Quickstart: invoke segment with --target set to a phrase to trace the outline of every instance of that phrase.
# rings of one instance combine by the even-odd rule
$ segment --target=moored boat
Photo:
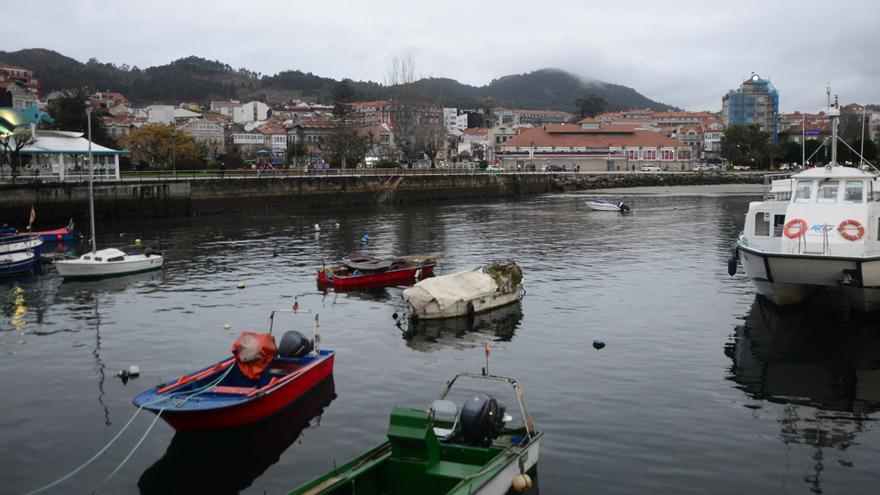
[[[450,380],[429,409],[395,407],[391,412],[386,442],[337,467],[290,492],[290,495],[369,495],[388,494],[395,495],[421,493],[456,495],[474,494],[499,495],[522,490],[532,485],[531,475],[537,463],[542,432],[536,430],[518,382],[513,378],[486,374],[460,373]],[[513,389],[522,423],[514,427],[507,426],[514,420],[494,398],[485,394],[472,395],[461,406],[446,398],[453,386],[462,378],[483,381],[497,381],[509,384]]]
[[[610,211],[624,213],[630,213],[630,207],[621,201],[612,201],[602,198],[592,200],[587,201],[587,206],[593,210],[598,211]]]
[[[138,395],[134,400],[135,405],[156,413],[178,431],[207,430],[238,427],[257,422],[274,414],[332,375],[335,354],[332,350],[320,349],[317,314],[315,318],[315,339],[310,341],[297,331],[286,332],[277,348],[271,333],[275,315],[279,311],[272,311],[268,333],[243,332],[233,347],[233,356],[201,370],[181,376],[175,381],[159,385]]]
[[[409,284],[432,275],[440,260],[436,257],[422,256],[403,256],[384,260],[366,257],[362,255],[343,258],[343,264],[323,268],[317,272],[317,280],[320,287],[332,287],[336,290],[348,290],[372,287],[380,287]]]
[[[78,258],[57,260],[55,264],[57,271],[62,277],[70,279],[90,279],[126,275],[161,269],[164,260],[162,255],[153,253],[150,249],[145,250],[144,254],[129,255],[116,248],[108,248],[86,253]]]
[[[410,317],[420,319],[432,319],[470,316],[518,301],[524,294],[522,269],[512,260],[493,262],[488,266],[422,280],[403,292],[407,310]]]
[[[743,230],[734,246],[734,255],[728,262],[728,272],[735,275],[738,261],[760,295],[779,305],[800,303],[812,294],[828,287],[839,287],[847,294],[850,306],[863,311],[879,311],[880,307],[880,239],[877,220],[880,210],[876,195],[880,185],[877,174],[862,168],[839,166],[837,161],[838,122],[840,112],[836,99],[831,105],[829,89],[829,114],[832,118],[831,159],[827,166],[814,168],[793,175],[791,179],[774,181],[769,200],[750,203]]]
[[[5,254],[0,254],[0,277],[5,276],[13,276],[31,271],[37,259],[35,253],[31,251],[20,252]]]
[[[42,252],[43,240],[37,235],[29,233],[27,234],[19,234],[5,235],[0,238],[0,255],[25,252],[31,251],[38,259]]]
[[[82,237],[81,234],[74,232],[74,224],[72,218],[67,226],[56,229],[41,231],[28,231],[24,234],[37,235],[45,242],[66,242],[77,241]],[[19,234],[18,230],[12,227],[4,225],[0,227],[0,240],[4,237]]]

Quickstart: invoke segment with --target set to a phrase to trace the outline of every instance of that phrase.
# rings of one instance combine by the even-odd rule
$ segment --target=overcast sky
[[[95,57],[101,61],[147,67],[192,54],[269,74],[288,69],[298,69],[336,78],[368,79],[383,82],[392,56],[411,54],[421,75],[450,77],[473,85],[483,85],[500,76],[553,66],[584,77],[626,85],[653,99],[690,110],[720,110],[722,94],[738,86],[752,71],[769,78],[779,91],[783,111],[815,111],[824,106],[825,84],[830,83],[843,102],[880,103],[880,0],[836,0],[832,2],[775,0],[704,1],[524,1],[452,0],[429,2],[414,0],[387,1],[139,0],[36,0],[6,3],[1,9],[5,18],[21,21],[4,23],[3,50],[45,47],[82,61]]]

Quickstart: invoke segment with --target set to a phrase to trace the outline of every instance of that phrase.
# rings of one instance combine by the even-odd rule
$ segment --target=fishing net
[[[494,262],[485,269],[486,273],[491,276],[493,280],[497,283],[499,287],[504,286],[510,286],[515,287],[521,284],[523,277],[522,269],[512,260],[504,260],[502,261]]]

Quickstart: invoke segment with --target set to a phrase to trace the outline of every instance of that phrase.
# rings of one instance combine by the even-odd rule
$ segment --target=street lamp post
[[[172,129],[172,159],[173,173],[176,179],[176,129]]]

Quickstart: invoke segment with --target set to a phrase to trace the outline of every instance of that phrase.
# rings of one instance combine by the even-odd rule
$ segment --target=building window
[[[657,154],[656,155],[656,150],[652,149],[646,149],[648,150],[643,150],[642,153],[643,160],[656,160]]]

